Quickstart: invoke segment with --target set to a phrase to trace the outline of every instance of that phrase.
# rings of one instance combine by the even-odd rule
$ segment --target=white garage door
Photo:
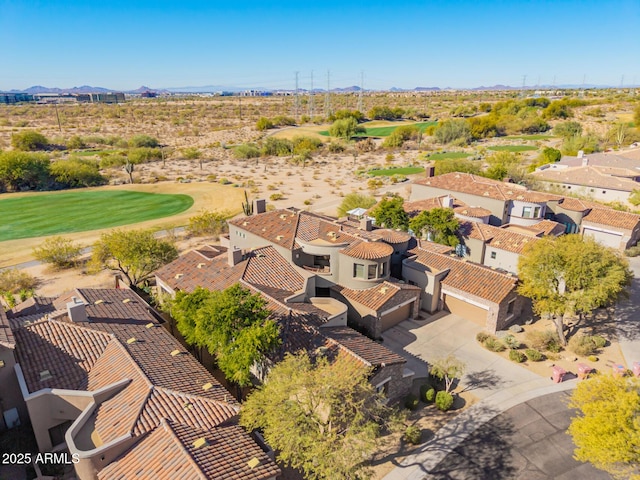
[[[587,227],[583,227],[584,236],[588,236],[591,237],[598,242],[604,245],[615,249],[619,249],[622,239],[622,235],[607,232],[603,232],[595,230],[590,229]]]

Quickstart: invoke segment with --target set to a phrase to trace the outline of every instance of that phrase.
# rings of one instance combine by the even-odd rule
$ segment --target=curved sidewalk
[[[480,427],[498,415],[519,404],[540,396],[573,389],[578,379],[567,380],[559,384],[554,384],[546,377],[522,383],[499,391],[474,405],[457,416],[453,420],[437,431],[435,437],[423,445],[419,452],[408,457],[397,467],[384,477],[384,480],[421,480],[441,462],[449,454]]]

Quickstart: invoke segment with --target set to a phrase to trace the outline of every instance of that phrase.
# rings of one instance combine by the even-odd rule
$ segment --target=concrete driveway
[[[617,305],[615,316],[617,333],[619,344],[628,368],[632,368],[633,362],[640,362],[640,257],[629,258],[630,269],[634,272],[634,278],[629,289],[629,298],[621,300]]]
[[[384,345],[408,359],[408,367],[416,373],[416,378],[426,377],[427,371],[426,362],[431,362],[439,358],[443,358],[451,354],[466,364],[466,373],[460,383],[466,391],[471,391],[479,398],[483,399],[505,389],[513,391],[520,385],[543,378],[514,363],[487,350],[476,341],[476,334],[481,331],[482,327],[457,315],[446,312],[439,312],[426,320],[406,320],[383,333]]]

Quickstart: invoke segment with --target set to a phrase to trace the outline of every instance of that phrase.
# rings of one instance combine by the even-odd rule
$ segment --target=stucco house
[[[409,252],[410,256],[403,261],[403,278],[408,282],[423,289],[422,308],[431,313],[444,309],[473,321],[492,333],[505,328],[520,317],[526,299],[517,294],[517,278],[513,275],[502,273],[491,268],[462,259],[453,253],[449,247],[429,242],[420,242],[420,245]]]
[[[156,283],[161,292],[172,296],[178,291],[191,292],[198,287],[214,290],[222,290],[236,283],[262,296],[266,301],[272,317],[280,326],[282,344],[278,351],[270,353],[264,364],[255,366],[253,374],[263,380],[270,366],[283,358],[286,353],[295,353],[303,349],[312,356],[320,354],[333,358],[346,357],[371,371],[370,382],[390,399],[397,399],[409,392],[415,371],[407,370],[405,359],[348,326],[347,322],[348,312],[351,306],[329,296],[316,297],[316,275],[287,261],[272,245],[251,250],[227,249],[223,247],[206,247],[188,252],[156,272]],[[411,302],[418,298],[418,288],[410,287],[412,291]]]
[[[78,479],[102,480],[132,478],[174,479],[179,478],[243,478],[261,480],[274,479],[281,473],[274,461],[273,452],[257,437],[250,436],[237,423],[239,406],[233,397],[158,321],[146,303],[129,289],[77,289],[58,298],[33,300],[9,311],[7,317],[15,342],[15,364],[12,369],[22,397],[23,407],[28,413],[40,451],[45,452],[66,448],[80,460],[74,466]],[[3,396],[13,383],[2,383]]]

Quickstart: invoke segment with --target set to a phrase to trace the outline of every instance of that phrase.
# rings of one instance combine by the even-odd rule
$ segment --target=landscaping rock
[[[509,331],[515,333],[520,333],[524,331],[523,327],[522,326],[518,324],[515,324],[509,327]]]
[[[497,331],[495,335],[496,337],[501,339],[505,337],[510,334],[510,332],[505,330],[499,330],[501,331]]]

